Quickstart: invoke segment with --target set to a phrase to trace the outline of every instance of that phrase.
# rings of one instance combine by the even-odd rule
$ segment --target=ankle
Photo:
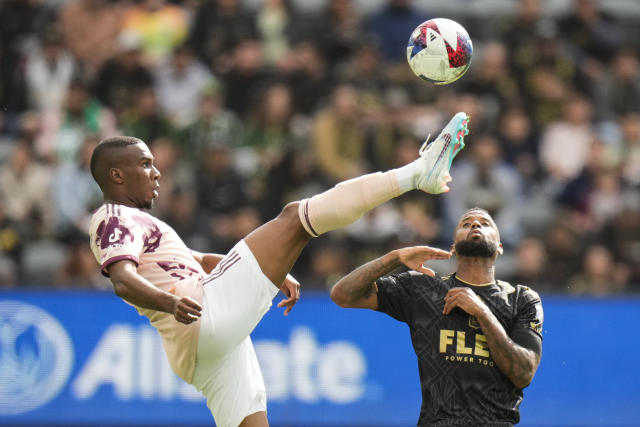
[[[419,158],[406,165],[396,169],[394,169],[395,173],[398,183],[398,187],[402,193],[404,193],[417,188],[416,181],[417,174],[419,170],[416,163],[421,159]]]

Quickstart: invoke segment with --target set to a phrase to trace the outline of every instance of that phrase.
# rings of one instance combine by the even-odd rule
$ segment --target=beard
[[[497,250],[497,243],[490,243],[483,239],[481,240],[474,241],[472,240],[464,240],[460,241],[455,244],[455,250],[458,255],[463,256],[470,257],[491,258],[496,254]]]

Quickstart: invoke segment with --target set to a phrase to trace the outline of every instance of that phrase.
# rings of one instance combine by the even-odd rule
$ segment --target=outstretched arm
[[[517,388],[521,389],[529,385],[533,378],[539,364],[541,355],[539,351],[527,348],[518,344],[511,339],[493,313],[471,289],[462,287],[451,289],[445,297],[445,305],[443,314],[447,315],[457,306],[477,319],[483,333],[486,337],[491,356],[499,368],[511,381]]]
[[[116,294],[120,297],[133,304],[140,307],[164,312],[173,314],[176,320],[182,323],[189,324],[196,320],[200,317],[202,308],[200,304],[187,296],[179,297],[170,292],[164,291],[156,287],[146,279],[137,273],[137,269],[136,264],[128,260],[122,260],[112,264],[107,267],[108,272]]]
[[[450,252],[426,246],[418,246],[394,250],[383,256],[361,266],[337,282],[331,290],[331,299],[340,306],[347,308],[361,308],[378,309],[376,280],[403,265],[409,268],[431,276],[435,274],[432,270],[423,266],[424,262],[431,259],[447,259],[451,256]]]

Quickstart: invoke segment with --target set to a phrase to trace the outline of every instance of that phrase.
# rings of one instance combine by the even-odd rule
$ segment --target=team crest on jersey
[[[473,329],[480,329],[480,325],[476,317],[471,315],[469,317],[468,323],[470,328],[471,327]]]

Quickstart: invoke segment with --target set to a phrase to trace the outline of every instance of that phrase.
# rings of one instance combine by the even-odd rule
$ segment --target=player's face
[[[159,180],[161,176],[160,172],[155,167],[153,163],[154,157],[145,143],[141,142],[127,147],[127,157],[126,164],[122,169],[124,181],[127,192],[127,196],[134,206],[139,208],[152,209],[154,199],[158,196]]]
[[[473,210],[464,214],[458,224],[455,232],[453,250],[460,256],[473,256],[489,258],[502,253],[502,244],[501,244],[498,230],[492,218],[486,212]]]

